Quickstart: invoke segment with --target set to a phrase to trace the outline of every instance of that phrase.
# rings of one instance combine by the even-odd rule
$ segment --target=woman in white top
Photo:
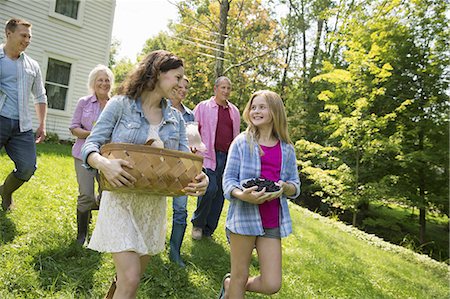
[[[184,122],[180,112],[168,104],[166,98],[172,97],[184,75],[183,62],[172,53],[161,50],[152,52],[146,56],[124,81],[118,91],[119,95],[112,98],[106,106],[82,149],[82,156],[87,167],[99,169],[113,187],[132,186],[136,179],[126,172],[123,167],[133,167],[129,162],[121,159],[110,160],[98,154],[100,147],[107,142],[121,142],[139,144],[144,144],[150,139],[157,139],[155,143],[166,148],[189,152]],[[151,256],[163,251],[166,232],[166,200],[163,196],[103,191],[97,223],[88,247],[98,251],[112,253],[117,275],[117,282],[112,285],[111,293],[115,291],[114,298],[135,298],[141,277],[145,270]],[[208,184],[207,176],[202,172],[185,190],[187,195],[197,196],[204,193]]]

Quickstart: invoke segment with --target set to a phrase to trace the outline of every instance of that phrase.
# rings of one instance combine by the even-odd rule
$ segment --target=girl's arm
[[[226,163],[223,176],[223,185],[224,197],[229,200],[236,198],[232,193],[233,190],[241,188],[240,183],[240,175],[241,163],[243,163],[242,154],[242,146],[246,146],[242,141],[241,136],[234,139],[230,146]]]
[[[278,183],[283,190],[283,195],[284,193],[287,197],[291,197],[295,195],[296,193],[296,187],[294,184],[280,180]]]
[[[88,156],[89,156],[94,152],[99,152],[101,146],[111,140],[112,133],[117,123],[120,119],[121,114],[123,113],[123,109],[121,103],[114,97],[108,101],[108,105],[106,105],[104,109],[100,115],[96,123],[82,148],[81,154],[87,168],[91,167],[87,160]]]
[[[293,146],[287,143],[286,150],[287,151],[286,156],[287,156],[285,166],[284,172],[285,172],[282,176],[284,180],[277,181],[283,189],[283,192],[287,197],[294,198],[298,197],[300,193],[300,183],[296,159],[295,150]]]

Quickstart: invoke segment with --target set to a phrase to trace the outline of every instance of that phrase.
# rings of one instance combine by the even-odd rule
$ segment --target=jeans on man
[[[222,179],[227,157],[227,153],[218,151],[216,151],[216,168],[214,171],[207,168],[206,173],[209,179],[209,183],[205,195],[198,198],[196,211],[194,213],[191,221],[194,227],[202,228],[203,232],[203,236],[211,236],[217,227],[224,203],[224,197],[222,185]]]
[[[37,168],[36,161],[36,151],[35,138],[32,130],[24,132],[20,132],[19,124],[19,120],[16,120],[0,116],[0,149],[5,146],[5,151],[14,163],[15,167],[14,172],[15,177],[23,181],[28,181],[33,175]]]

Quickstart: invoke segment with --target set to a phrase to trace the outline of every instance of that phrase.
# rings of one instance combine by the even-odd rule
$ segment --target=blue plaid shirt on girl
[[[235,188],[242,189],[241,183],[247,179],[260,177],[261,167],[259,146],[255,141],[250,148],[245,131],[235,138],[230,147],[223,177],[223,185],[224,195],[230,202],[226,222],[226,228],[232,232],[237,234],[255,236],[260,236],[264,235],[264,231],[258,207],[258,205],[243,201],[231,196],[231,191]],[[296,189],[295,194],[289,198],[296,198],[300,193],[300,182],[298,172],[294,147],[290,144],[280,141],[282,154],[282,163],[280,176],[281,180],[293,184]],[[280,211],[280,229],[281,237],[285,237],[292,233],[292,222],[289,211],[286,196],[283,194],[280,199],[281,208]]]

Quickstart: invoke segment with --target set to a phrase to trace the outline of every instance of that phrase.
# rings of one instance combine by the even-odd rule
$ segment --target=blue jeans
[[[175,224],[186,225],[187,223],[187,201],[188,197],[186,196],[181,196],[177,197],[173,197],[173,223]]]
[[[0,116],[0,149],[4,147],[8,155],[15,164],[14,175],[17,178],[24,181],[28,181],[32,176],[37,168],[36,161],[36,151],[35,138],[32,130],[24,132],[20,132],[19,124],[19,120],[10,119],[2,116]]]
[[[222,185],[222,179],[227,157],[227,153],[216,151],[216,168],[214,171],[207,168],[206,173],[209,179],[209,183],[205,195],[198,198],[196,211],[194,213],[191,221],[194,227],[202,228],[204,236],[211,236],[217,227],[224,203],[224,197]]]

